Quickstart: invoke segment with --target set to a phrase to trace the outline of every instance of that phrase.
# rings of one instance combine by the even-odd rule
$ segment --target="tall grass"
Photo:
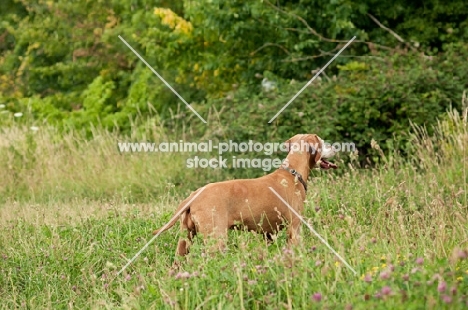
[[[413,156],[402,161],[396,154],[382,154],[382,165],[374,169],[359,169],[351,163],[342,176],[316,171],[310,181],[305,214],[311,225],[359,272],[356,277],[310,232],[303,228],[301,247],[287,248],[284,231],[269,245],[258,235],[245,232],[231,232],[227,253],[206,254],[203,243],[196,239],[191,254],[180,262],[179,267],[173,265],[178,230],[174,229],[163,234],[120,276],[116,277],[116,271],[150,239],[152,230],[163,225],[170,217],[178,202],[187,192],[175,193],[171,177],[178,172],[177,157],[158,154],[118,154],[116,147],[117,134],[97,131],[89,143],[73,132],[62,137],[49,128],[30,134],[20,129],[4,130],[0,156],[1,186],[4,197],[0,212],[0,305],[4,308],[76,308],[274,309],[291,308],[367,309],[371,307],[382,309],[462,308],[468,306],[468,251],[467,150],[468,142],[467,119],[468,110],[465,106],[461,114],[453,110],[440,120],[433,136],[428,136],[423,128],[415,127],[412,133]],[[186,191],[195,189],[197,180],[223,176],[180,171]],[[138,188],[144,200],[132,201],[133,188]],[[157,132],[150,139],[161,139],[161,133]]]

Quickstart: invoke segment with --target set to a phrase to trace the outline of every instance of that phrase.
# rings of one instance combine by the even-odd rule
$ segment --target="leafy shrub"
[[[245,87],[233,92],[233,99],[227,98],[209,101],[207,106],[213,106],[222,111],[219,122],[225,136],[239,140],[269,138],[280,138],[285,139],[299,132],[315,132],[329,140],[354,142],[363,156],[371,153],[371,140],[374,139],[385,152],[397,147],[401,151],[405,151],[410,123],[427,126],[429,133],[438,116],[450,107],[460,108],[461,95],[468,86],[468,64],[465,60],[468,56],[468,44],[447,45],[447,52],[433,57],[422,56],[409,53],[400,53],[388,56],[378,55],[367,57],[340,67],[340,74],[331,78],[324,77],[304,90],[274,121],[271,126],[268,122],[303,86],[305,82],[288,84],[280,82],[278,91],[265,94],[260,89],[260,80],[257,88]]]

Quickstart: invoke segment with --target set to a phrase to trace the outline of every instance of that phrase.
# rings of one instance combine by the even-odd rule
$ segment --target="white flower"
[[[6,107],[4,104],[0,104],[0,109],[2,109]]]
[[[32,126],[29,128],[33,131],[38,131],[39,129],[40,128],[36,126]]]
[[[265,92],[269,92],[275,90],[276,88],[276,82],[268,80],[267,78],[264,78],[261,83],[262,87]]]
[[[17,113],[14,113],[14,117],[17,117],[18,118],[23,116],[23,113],[19,112],[15,112]]]

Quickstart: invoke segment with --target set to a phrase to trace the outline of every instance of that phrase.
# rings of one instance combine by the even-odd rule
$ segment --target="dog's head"
[[[286,148],[289,153],[294,152],[307,152],[310,154],[309,161],[309,167],[312,168],[317,164],[323,169],[337,168],[337,166],[327,160],[335,155],[333,148],[325,143],[320,137],[315,134],[298,134],[293,137],[285,142]]]

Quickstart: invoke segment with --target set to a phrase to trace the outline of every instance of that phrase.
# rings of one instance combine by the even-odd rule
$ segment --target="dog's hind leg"
[[[190,211],[189,209],[183,216],[181,220],[181,231],[186,232],[187,232],[187,237],[185,238],[181,238],[178,243],[176,254],[181,255],[179,256],[184,256],[189,253],[189,248],[192,242],[193,238],[196,234],[196,228],[195,223],[192,221]]]
[[[297,245],[299,241],[300,235],[300,227],[301,222],[300,219],[296,218],[294,218],[290,224],[287,232],[288,236],[288,241],[289,245]]]

